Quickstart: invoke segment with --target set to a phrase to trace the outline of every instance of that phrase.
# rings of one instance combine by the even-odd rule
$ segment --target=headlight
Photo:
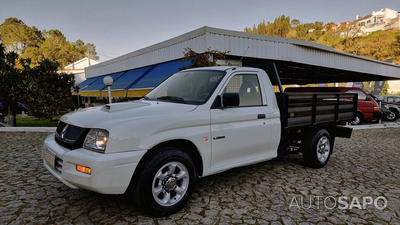
[[[93,150],[98,151],[104,152],[108,141],[108,137],[109,135],[108,131],[99,129],[92,129],[87,135],[84,142],[83,147],[86,148]]]

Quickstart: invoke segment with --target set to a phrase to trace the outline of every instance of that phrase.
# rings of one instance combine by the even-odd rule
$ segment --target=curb
[[[348,127],[355,129],[353,130],[366,129],[373,129],[390,128],[400,128],[400,122],[392,122],[388,123],[379,123],[375,124],[357,125],[349,125],[345,127]]]
[[[55,132],[56,128],[57,127],[0,127],[0,132],[42,132],[47,133],[45,132],[51,133]]]

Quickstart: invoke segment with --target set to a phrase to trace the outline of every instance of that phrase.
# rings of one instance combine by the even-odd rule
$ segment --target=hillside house
[[[372,11],[372,13],[368,15],[361,17],[357,14],[354,22],[356,25],[360,30],[361,34],[366,34],[374,32],[380,30],[396,29],[400,29],[400,22],[399,24],[400,17],[400,13],[394,10],[388,8],[384,8],[378,11]]]

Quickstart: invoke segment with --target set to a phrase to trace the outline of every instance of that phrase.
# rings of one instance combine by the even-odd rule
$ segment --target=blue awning
[[[93,78],[89,78],[82,82],[78,84],[78,87],[81,89],[86,87],[94,82],[100,78],[101,77],[91,77]]]
[[[155,66],[150,66],[141,68],[138,69],[130,70],[126,72],[117,80],[110,86],[111,90],[125,90],[129,89],[132,85],[150,70],[150,69]]]
[[[109,76],[113,78],[114,82],[116,82],[120,76],[121,76],[126,72],[124,71],[125,72],[120,72],[108,75],[106,75],[98,77],[100,79],[98,79],[89,85],[88,87],[80,89],[83,91],[98,91],[102,90],[106,88],[106,86],[103,81],[104,77]]]
[[[99,92],[103,90],[106,90],[106,86],[103,82],[103,78],[106,76],[111,76],[114,81],[110,88],[114,91],[131,90],[135,90],[152,89],[157,86],[162,82],[173,74],[179,71],[183,67],[191,65],[189,61],[183,61],[181,59],[172,61],[131,70],[95,77],[90,78],[78,85],[81,89],[82,93],[86,92],[86,94],[93,92]]]
[[[183,61],[181,59],[173,61],[172,61],[156,65],[155,67],[139,80],[128,89],[134,89],[153,88],[157,86],[166,79],[175,73],[179,71],[182,67],[191,65],[189,61]]]

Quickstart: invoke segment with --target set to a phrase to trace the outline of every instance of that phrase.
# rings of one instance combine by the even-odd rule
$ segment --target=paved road
[[[48,133],[24,132],[0,132],[0,224],[400,224],[400,146],[399,142],[400,128],[386,128],[369,130],[355,130],[352,139],[337,139],[334,153],[327,167],[318,170],[307,168],[302,165],[301,155],[295,155],[280,157],[271,161],[229,171],[209,177],[200,180],[188,205],[180,212],[165,218],[151,218],[144,214],[124,196],[102,195],[83,190],[73,190],[64,185],[43,168],[40,156],[41,142]]]

